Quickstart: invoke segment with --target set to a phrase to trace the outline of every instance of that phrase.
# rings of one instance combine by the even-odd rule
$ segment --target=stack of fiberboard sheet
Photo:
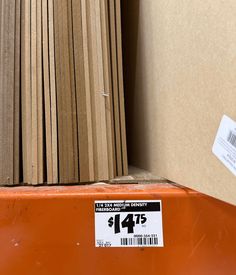
[[[0,141],[0,184],[7,185],[23,183],[28,184],[73,184],[108,180],[128,173],[127,159],[123,82],[121,21],[120,0],[1,0],[0,36]]]

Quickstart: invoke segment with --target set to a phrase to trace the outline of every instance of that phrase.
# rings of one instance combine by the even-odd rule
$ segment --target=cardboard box
[[[221,120],[224,114],[236,122],[236,79],[235,75],[236,67],[236,2],[232,0],[227,1],[195,0],[190,1],[160,0],[147,0],[143,1],[127,0],[123,2],[124,28],[125,72],[128,120],[128,141],[129,155],[131,164],[150,171],[158,175],[236,205],[236,179],[234,174],[213,154],[212,149]],[[234,131],[231,142],[227,141],[231,151],[228,161],[232,157],[231,166],[236,160],[234,156],[235,150]],[[223,126],[226,135],[229,128]]]

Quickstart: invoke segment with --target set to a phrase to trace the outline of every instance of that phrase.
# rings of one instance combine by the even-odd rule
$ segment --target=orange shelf
[[[0,274],[7,275],[76,275],[80,274],[87,275],[139,275],[143,274],[154,275],[158,274],[163,275],[234,275],[236,271],[236,208],[232,206],[190,190],[173,186],[168,184],[152,184],[148,185],[117,185],[65,187],[34,187],[0,188],[0,245],[1,249],[0,266]],[[136,200],[162,200],[164,236],[165,248],[95,248],[94,227],[94,200]]]

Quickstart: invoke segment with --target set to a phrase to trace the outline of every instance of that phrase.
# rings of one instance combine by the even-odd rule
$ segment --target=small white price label
[[[95,241],[96,247],[163,247],[163,237],[162,214],[162,206],[161,201],[157,200],[138,200],[133,201],[129,200],[130,201],[95,201]]]
[[[218,130],[212,150],[214,154],[236,177],[236,122],[232,120],[232,119],[225,115],[224,115],[221,121],[220,126]]]

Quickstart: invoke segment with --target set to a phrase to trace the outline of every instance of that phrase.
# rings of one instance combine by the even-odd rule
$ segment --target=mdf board
[[[69,13],[68,6],[68,2],[64,0],[59,1],[54,1],[55,43],[56,72],[57,90],[57,99],[58,121],[58,136],[59,158],[59,179],[60,183],[75,183],[79,181],[78,176],[78,158],[77,137],[74,136],[76,124],[76,111],[74,107],[75,98],[74,91],[74,82],[70,72],[71,66],[70,52],[71,48],[69,42],[70,37],[68,31],[70,27],[68,17]]]
[[[21,93],[20,84],[21,82],[20,77],[21,71],[20,67],[21,61],[21,50],[20,46],[21,40],[21,21],[22,5],[21,0],[15,0],[15,50],[14,65],[15,67],[14,86],[14,139],[13,152],[14,162],[14,184],[18,184],[22,178],[22,174],[20,170],[22,166],[21,165],[20,154],[21,156],[21,136],[20,131],[21,125],[20,118],[21,120],[20,111],[20,101]]]
[[[48,1],[46,0],[42,0],[42,34],[43,56],[43,69],[44,99],[45,122],[46,150],[46,157],[45,161],[46,161],[47,183],[49,184],[54,182],[53,179],[53,164],[52,143],[55,141],[52,141],[52,130],[51,107],[51,99],[50,90],[49,57],[49,37],[48,30],[49,28],[48,23],[49,17],[48,19],[49,10],[48,5]]]
[[[88,43],[88,63],[89,73],[90,89],[91,101],[92,123],[93,150],[94,162],[94,180],[97,181],[108,179],[107,170],[106,166],[108,165],[106,157],[107,155],[107,149],[104,145],[106,142],[106,131],[104,121],[105,123],[105,111],[103,108],[104,100],[103,95],[103,80],[101,75],[103,68],[101,62],[102,62],[101,58],[102,54],[101,47],[101,41],[99,41],[101,35],[100,26],[99,19],[98,8],[95,0],[90,0],[86,2],[87,31]],[[105,134],[105,141],[104,139]]]
[[[43,104],[44,103],[43,96],[43,61],[42,63],[43,56],[42,47],[43,43],[42,32],[42,0],[37,0],[37,24],[36,31],[37,35],[36,39],[37,47],[37,56],[36,60],[37,64],[36,66],[37,74],[37,94],[36,92],[37,100],[37,128],[38,126],[37,132],[38,138],[37,136],[38,156],[38,179],[36,183],[42,184],[44,181],[44,131],[43,118],[44,120],[43,113],[44,109]]]
[[[20,97],[21,101],[22,135],[22,158],[23,182],[29,184],[41,184],[45,181],[44,162],[44,109],[43,86],[44,82],[43,71],[43,51],[43,43],[42,1],[33,1],[22,1],[21,6],[21,14],[17,16],[21,18],[21,37],[20,42],[18,37],[18,44],[21,43],[21,54],[20,58],[21,62],[21,71],[20,75],[21,79],[21,93]],[[21,140],[18,128],[18,140]],[[15,109],[21,109],[17,104]],[[18,154],[20,157],[20,152],[18,149]]]
[[[116,159],[116,166],[117,176],[119,176],[123,175],[122,158],[122,149],[121,136],[120,119],[119,96],[119,86],[117,56],[117,48],[116,25],[115,0],[110,0],[108,1],[109,11],[109,17],[110,37],[111,59],[112,81],[113,95],[114,117],[114,127],[115,137]]]
[[[14,0],[8,1],[1,1],[1,10],[0,41],[0,111],[0,159],[1,163],[0,180],[0,184],[10,184],[14,183],[14,162],[17,160],[14,156],[14,127],[15,109],[14,103],[15,101],[15,81],[14,83],[15,75],[15,58],[14,60],[15,52],[15,33],[16,35],[15,26],[16,15],[15,12],[16,4]]]
[[[93,155],[92,132],[91,104],[90,93],[88,62],[88,47],[87,26],[86,5],[86,1],[82,1],[72,0],[73,22],[74,51],[75,71],[76,94],[77,112],[78,134],[79,163],[80,182],[85,182],[94,181],[94,170]]]
[[[149,0],[144,1],[128,0],[125,3],[128,16],[126,19],[130,46],[128,51],[130,79],[134,79],[133,90],[126,91],[134,102],[128,116],[133,128],[133,137],[129,145],[131,149],[131,163],[181,184],[192,188],[230,203],[236,204],[236,177],[212,154],[212,148],[222,116],[227,115],[236,121],[236,110],[235,106],[236,98],[235,88],[236,84],[235,72],[236,68],[236,2],[232,0],[226,1],[194,0],[190,1],[186,0],[181,1]]]
[[[107,132],[109,126],[106,123],[106,116],[107,114],[105,106],[106,100],[106,96],[104,82],[104,66],[102,40],[102,35],[101,18],[102,14],[101,12],[100,1],[93,0],[93,15],[94,27],[93,31],[94,31],[93,35],[94,39],[92,39],[93,47],[94,67],[97,67],[97,71],[93,72],[97,75],[94,75],[96,80],[95,83],[95,99],[97,108],[97,113],[98,117],[96,121],[98,122],[97,127],[100,123],[100,130],[99,127],[97,132],[98,150],[98,180],[104,180],[109,179],[108,149],[108,145]]]
[[[105,102],[106,122],[107,138],[108,158],[109,174],[109,178],[114,178],[116,174],[116,161],[115,146],[114,123],[113,116],[114,118],[113,105],[113,97],[112,84],[111,65],[110,42],[109,21],[109,17],[108,2],[109,1],[105,0],[100,1],[101,17],[101,25],[102,43],[103,65],[104,70],[103,74],[104,80],[104,94],[103,94]]]
[[[31,58],[31,117],[32,141],[31,145],[32,157],[32,165],[31,163],[32,171],[32,177],[29,181],[29,183],[37,184],[38,180],[38,166],[39,168],[38,161],[39,160],[38,153],[39,155],[38,148],[38,136],[39,138],[38,131],[39,130],[38,123],[38,99],[37,92],[38,94],[37,76],[38,78],[37,71],[37,16],[37,2],[36,0],[32,0],[30,8],[31,8],[30,18],[31,22],[31,30],[30,28],[31,34],[31,45],[30,43],[31,51],[30,50]]]
[[[14,60],[15,52],[15,0],[7,1],[7,8],[6,12],[7,20],[7,26],[8,32],[5,37],[6,41],[5,42],[5,61],[3,69],[4,71],[6,67],[6,74],[5,83],[3,91],[4,92],[3,105],[3,109],[4,113],[3,118],[3,127],[2,131],[5,135],[3,151],[0,152],[4,155],[3,162],[3,172],[5,175],[5,183],[11,184],[14,179],[14,112],[15,114],[14,105],[15,87],[14,83],[15,79],[15,64]]]
[[[71,86],[71,101],[72,119],[72,137],[74,165],[74,175],[72,181],[74,183],[78,183],[79,181],[79,173],[78,152],[78,141],[77,114],[76,93],[75,72],[74,51],[74,47],[73,26],[73,20],[72,15],[73,13],[72,0],[68,0],[70,1],[67,1],[67,15],[68,21],[67,26],[68,26],[66,31],[68,32],[69,60],[69,67],[70,67],[69,71]]]
[[[61,29],[60,20],[62,17],[61,5],[61,1],[58,1],[54,0],[53,3],[54,26],[55,56],[55,66],[56,78],[55,76],[56,82],[56,97],[58,109],[58,116],[57,120],[58,130],[58,159],[60,159],[60,162],[58,162],[58,169],[59,175],[58,180],[64,180],[66,176],[65,177],[63,167],[64,165],[64,161],[62,158],[65,149],[62,129],[63,129],[64,122],[62,114],[63,94],[63,83],[64,81],[62,65],[61,66],[63,55],[61,43],[62,39],[60,29]]]
[[[44,134],[43,127],[43,104],[42,65],[42,0],[32,0],[31,3],[31,53],[31,109],[31,113],[32,121],[31,119],[32,139],[31,147],[32,155],[32,177],[29,183],[36,184],[42,184],[44,181],[44,152],[43,148],[44,144],[43,135]]]
[[[21,95],[22,129],[22,157],[23,165],[22,163],[23,173],[23,183],[31,183],[32,173],[32,140],[31,123],[32,119],[31,106],[31,30],[31,0],[22,1],[21,32]]]
[[[51,125],[52,153],[52,172],[53,170],[52,179],[53,183],[58,183],[58,138],[57,131],[58,133],[57,126],[57,109],[56,88],[56,81],[55,60],[55,53],[54,32],[54,5],[53,0],[48,0],[48,29],[49,51],[49,65],[50,85],[50,89],[51,111]]]
[[[121,145],[122,157],[123,175],[128,175],[128,167],[127,152],[126,133],[125,112],[124,93],[123,66],[122,45],[122,39],[121,18],[121,2],[120,0],[116,0],[115,3],[115,10],[116,26],[117,46],[116,44],[117,52],[117,56],[118,78],[119,100],[119,107],[121,135]]]

